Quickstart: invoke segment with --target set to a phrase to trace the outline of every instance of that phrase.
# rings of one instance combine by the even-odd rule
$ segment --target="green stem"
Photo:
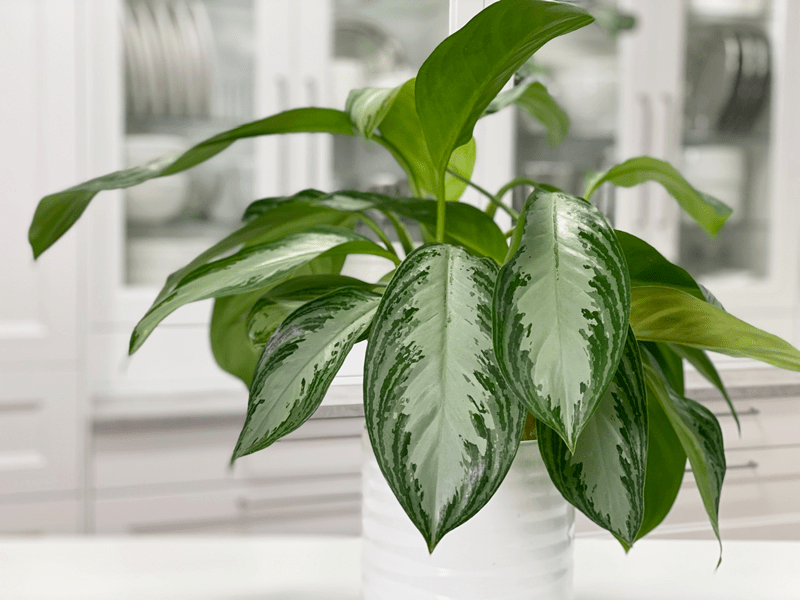
[[[444,179],[442,176],[442,182],[439,188],[439,193],[437,199],[436,241],[440,243],[444,243],[445,233],[446,207],[445,187],[444,184]]]
[[[405,254],[408,255],[413,250],[414,246],[409,231],[396,214],[391,211],[387,210],[383,212],[392,224],[396,231],[403,248]]]
[[[537,187],[540,185],[538,183],[528,178],[523,177],[519,177],[512,180],[502,187],[498,192],[496,196],[501,201],[505,194],[510,190],[521,185],[529,185],[533,187]]]
[[[448,173],[463,182],[472,187],[487,198],[491,204],[490,206],[494,206],[503,210],[516,221],[519,217],[519,213],[512,208],[503,203],[495,196],[477,184],[448,168]]]
[[[378,237],[386,247],[388,251],[397,256],[397,253],[391,241],[373,219],[372,219],[363,213],[359,213],[359,217],[365,225],[367,225]]]

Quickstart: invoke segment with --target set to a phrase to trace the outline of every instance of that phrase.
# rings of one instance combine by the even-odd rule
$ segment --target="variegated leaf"
[[[565,194],[537,189],[527,200],[521,220],[521,229],[512,241],[518,247],[500,273],[494,295],[494,346],[498,362],[510,386],[537,418],[556,431],[573,451],[580,433],[597,407],[604,391],[614,375],[624,347],[627,334],[630,303],[630,286],[625,261],[613,230],[600,212],[584,200]]]
[[[720,495],[726,469],[726,462],[721,428],[715,416],[704,406],[679,394],[667,383],[656,358],[644,348],[643,353],[644,372],[647,384],[657,398],[689,460],[694,478],[716,537],[720,539],[718,521]]]
[[[377,286],[351,277],[336,274],[295,277],[271,289],[254,303],[246,319],[248,336],[252,343],[258,345],[264,345],[281,323],[293,312],[307,302],[341,288],[348,287],[366,290]]]
[[[363,137],[369,139],[391,108],[402,88],[401,85],[393,88],[364,88],[351,90],[346,101],[345,111],[349,116],[356,132]]]
[[[291,235],[277,241],[245,248],[233,255],[205,265],[186,275],[172,291],[153,305],[135,327],[130,342],[130,353],[135,352],[160,322],[177,308],[188,303],[209,298],[239,294],[269,286],[288,276],[295,270],[326,252],[347,247],[354,253],[362,253],[394,258],[374,243],[348,230],[333,228],[321,228]]]
[[[489,500],[506,474],[517,451],[525,415],[522,405],[509,393],[497,366],[491,344],[491,295],[498,269],[492,261],[473,257],[457,247],[433,243],[414,250],[398,268],[383,297],[373,323],[365,361],[364,398],[367,427],[376,458],[400,504],[423,535],[431,551],[446,533],[470,518]]]
[[[624,352],[615,375],[604,394],[597,409],[578,439],[574,455],[554,431],[545,426],[539,428],[538,435],[540,450],[551,479],[565,498],[593,521],[614,535],[629,546],[633,544],[644,518],[644,498],[645,472],[648,443],[648,423],[645,386],[639,349],[633,333],[629,330]]]
[[[233,459],[261,450],[302,425],[318,408],[334,377],[357,340],[370,324],[382,296],[368,291],[351,288],[342,288],[305,304],[293,312],[281,325],[267,343],[257,366],[251,387],[246,420],[233,454]]]

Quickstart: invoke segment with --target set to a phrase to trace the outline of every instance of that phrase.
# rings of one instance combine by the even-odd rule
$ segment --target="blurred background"
[[[217,368],[208,343],[209,302],[196,303],[170,316],[132,360],[126,356],[130,330],[149,306],[167,275],[235,228],[245,207],[256,198],[288,194],[304,188],[377,190],[399,196],[409,192],[403,173],[384,149],[355,138],[305,135],[243,141],[196,169],[121,192],[101,193],[74,230],[34,264],[25,236],[38,198],[89,178],[181,151],[217,132],[288,108],[309,105],[343,108],[350,88],[398,85],[414,75],[424,59],[465,14],[489,2],[476,0],[0,0],[0,167],[2,260],[0,306],[0,533],[358,533],[360,525],[361,375],[363,344],[356,346],[313,421],[266,451],[227,465],[245,413],[247,393],[240,383]],[[594,198],[616,226],[644,238],[707,285],[730,312],[796,344],[800,341],[800,212],[796,198],[800,185],[800,0],[588,0],[579,3],[596,13],[598,23],[547,45],[534,58],[542,81],[571,118],[570,134],[560,147],[549,146],[543,126],[512,108],[481,121],[475,181],[492,190],[520,175],[582,195],[587,176],[632,156],[648,154],[671,161],[695,187],[733,206],[733,216],[715,241],[680,214],[673,200],[654,184],[627,190],[604,189]],[[720,398],[694,372],[687,372],[690,394],[721,415],[730,470],[720,509],[723,538],[800,539],[800,402],[800,377],[746,361],[721,358],[717,363],[743,418],[740,437]],[[659,536],[712,537],[693,483],[687,476],[679,502]],[[348,264],[363,278],[385,272],[379,263]],[[592,525],[579,519],[578,532],[592,536]]]

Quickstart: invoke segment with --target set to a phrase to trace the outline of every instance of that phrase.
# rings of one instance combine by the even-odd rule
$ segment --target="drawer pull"
[[[760,414],[760,410],[755,407],[751,407],[743,411],[740,411],[737,413],[739,417],[756,416]],[[734,415],[729,411],[722,411],[720,412],[715,412],[713,413],[715,417],[731,417]]]
[[[729,465],[726,467],[726,471],[737,470],[753,470],[759,467],[758,461],[750,460],[744,463]],[[693,469],[688,468],[684,471],[687,473],[691,473]]]

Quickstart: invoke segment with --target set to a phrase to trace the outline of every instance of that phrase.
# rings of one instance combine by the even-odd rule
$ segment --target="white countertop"
[[[80,538],[0,538],[0,600],[318,600],[357,600],[359,596],[359,562],[360,540],[352,538],[280,537],[247,538],[205,537],[146,537],[128,538],[88,537]],[[726,542],[722,566],[715,572],[718,547],[712,542],[698,541],[646,540],[638,543],[627,557],[614,540],[578,539],[575,548],[575,600],[800,600],[800,542]]]

